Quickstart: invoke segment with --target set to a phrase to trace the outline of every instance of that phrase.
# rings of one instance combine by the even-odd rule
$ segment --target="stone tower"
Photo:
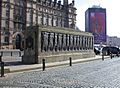
[[[70,28],[69,27],[69,19],[68,15],[69,11],[68,13],[69,4],[68,6],[68,0],[64,0],[63,2],[64,8],[64,27]]]

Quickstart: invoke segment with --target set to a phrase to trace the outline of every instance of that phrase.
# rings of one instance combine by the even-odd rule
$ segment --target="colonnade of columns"
[[[69,34],[61,33],[45,32],[41,32],[41,52],[54,51],[73,51],[88,50],[93,49],[93,36],[77,35]]]

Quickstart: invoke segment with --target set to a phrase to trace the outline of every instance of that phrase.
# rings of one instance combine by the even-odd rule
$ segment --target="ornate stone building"
[[[24,42],[24,31],[26,27],[26,17],[25,19],[26,15],[25,8],[26,5],[24,0],[2,0],[2,5],[1,9],[2,7],[1,22],[1,27],[0,25],[1,29],[1,48],[15,48],[20,49],[24,47],[22,46]]]
[[[27,26],[29,26],[39,24],[46,26],[56,26],[60,27],[75,28],[76,20],[76,8],[74,6],[74,0],[71,2],[73,3],[68,4],[68,0],[63,0],[63,4],[61,4],[61,0],[57,1],[58,0],[51,1],[53,0],[27,0]]]
[[[73,59],[85,58],[94,56],[93,48],[94,40],[93,36],[91,33],[83,32],[80,31],[75,29],[76,21],[76,9],[74,6],[75,1],[74,0],[70,3],[68,3],[68,0],[63,0],[63,4],[61,4],[61,0],[57,1],[57,0],[10,0],[2,0],[2,13],[0,18],[1,20],[1,26],[0,24],[1,32],[1,48],[7,48],[24,49],[24,54],[22,58],[22,62],[25,63],[41,63],[42,59],[46,59],[46,62],[55,62],[68,60],[71,57]]]
[[[51,26],[56,27],[64,27],[71,28],[75,29],[76,19],[76,9],[74,6],[75,1],[74,0],[70,3],[68,3],[68,0],[63,0],[63,4],[61,4],[61,0],[57,1],[58,0],[51,1],[53,0],[2,0],[2,4],[1,25],[1,48],[15,48],[20,49],[24,48],[24,42],[25,36],[24,38],[26,27],[27,26],[31,26],[31,27],[35,25]]]

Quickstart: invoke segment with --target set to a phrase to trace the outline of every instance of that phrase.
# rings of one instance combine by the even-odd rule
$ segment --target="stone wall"
[[[93,47],[94,42],[93,35],[91,33],[83,32],[76,30],[74,30],[66,28],[61,28],[45,27],[39,27],[39,42],[38,46],[39,50],[38,55],[38,63],[41,63],[42,59],[46,59],[46,62],[57,62],[62,61],[69,60],[70,56],[73,59],[80,59],[85,58],[92,57],[94,56]]]

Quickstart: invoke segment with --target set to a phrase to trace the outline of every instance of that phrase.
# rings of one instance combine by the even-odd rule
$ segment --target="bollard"
[[[102,60],[104,60],[104,55],[102,53]]]
[[[2,55],[0,55],[0,62],[2,62]]]
[[[111,52],[110,57],[112,60],[112,54]]]
[[[43,72],[45,69],[45,59],[42,59],[43,67]]]
[[[1,77],[4,77],[4,62],[1,62]]]
[[[72,58],[71,57],[69,58],[70,62],[70,66],[72,66]]]

